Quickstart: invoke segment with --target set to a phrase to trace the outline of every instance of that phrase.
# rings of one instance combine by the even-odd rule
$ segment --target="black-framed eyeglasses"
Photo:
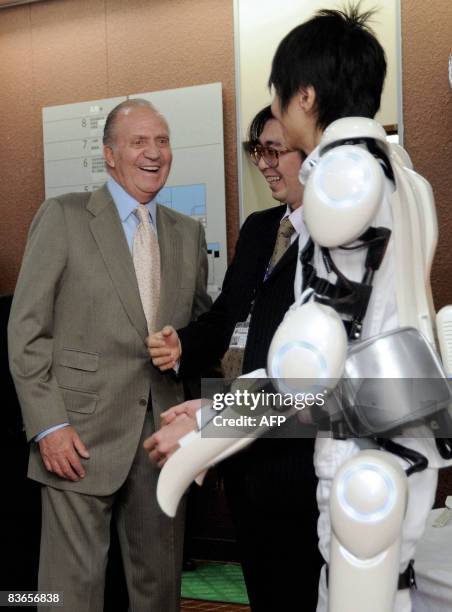
[[[250,157],[251,161],[257,166],[262,158],[269,167],[274,168],[278,167],[279,161],[279,157],[287,153],[293,152],[293,149],[287,149],[281,150],[273,148],[274,147],[264,146],[258,144],[249,146],[248,150]]]

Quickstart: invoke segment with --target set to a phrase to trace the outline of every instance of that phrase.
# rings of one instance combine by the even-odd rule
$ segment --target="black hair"
[[[271,109],[271,105],[267,106],[257,113],[251,122],[248,129],[248,145],[253,146],[257,144],[260,137],[265,127],[266,123],[270,120],[274,119]]]
[[[280,43],[273,59],[269,83],[269,87],[273,86],[279,98],[282,112],[286,110],[291,99],[303,87],[311,86],[315,89],[316,101],[317,124],[322,130],[333,121],[342,117],[355,116],[374,117],[379,108],[386,71],[386,59],[384,50],[367,23],[374,14],[375,9],[360,13],[361,0],[357,5],[349,5],[342,10],[321,10],[311,19],[292,30]]]

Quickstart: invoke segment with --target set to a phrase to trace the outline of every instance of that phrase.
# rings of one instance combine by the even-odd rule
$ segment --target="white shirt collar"
[[[110,175],[107,180],[107,186],[118,210],[119,215],[123,223],[129,216],[133,214],[135,209],[141,204],[136,200],[116,181]],[[146,204],[151,217],[152,222],[156,227],[156,198],[155,198]]]

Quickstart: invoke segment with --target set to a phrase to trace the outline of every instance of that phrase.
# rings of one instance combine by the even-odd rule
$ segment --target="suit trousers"
[[[313,465],[314,439],[269,439],[263,438],[255,441],[247,450],[228,459],[219,466],[224,479],[225,490],[237,536],[244,575],[252,612],[314,612],[317,604],[318,583],[322,559],[318,549],[317,526],[318,513],[315,494],[317,483]]]
[[[174,520],[168,518],[161,512],[156,499],[156,487],[159,470],[149,462],[147,454],[142,447],[143,440],[153,433],[152,414],[147,411],[142,434],[131,469],[126,480],[116,493],[101,497],[56,489],[45,485],[42,489],[42,525],[39,576],[39,591],[63,591],[64,610],[70,612],[102,612],[103,606],[105,575],[110,539],[110,521],[114,520],[117,528],[129,598],[129,611],[134,612],[178,612],[180,605],[180,581],[182,561],[183,529],[183,508]]]

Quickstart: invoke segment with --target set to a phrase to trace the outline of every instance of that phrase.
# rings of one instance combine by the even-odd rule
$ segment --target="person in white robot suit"
[[[358,441],[353,439],[339,440],[329,436],[320,435],[316,440],[314,463],[319,482],[317,493],[320,515],[318,525],[319,545],[322,555],[328,564],[329,558],[331,528],[329,504],[332,482],[340,466],[348,459],[359,453],[362,447]],[[433,505],[437,483],[436,455],[429,457],[430,468],[410,476],[408,505],[403,527],[400,573],[404,572],[410,562],[415,556],[415,547],[424,530],[428,514]],[[399,327],[397,311],[395,280],[394,241],[390,238],[382,264],[374,280],[372,295],[363,324],[361,339],[369,338]],[[359,282],[363,276],[364,262],[364,253],[359,250],[342,250],[335,248],[330,251],[334,262],[338,268],[348,279]],[[372,222],[372,226],[392,228],[390,196],[395,187],[390,180],[386,180],[384,196],[379,210]],[[335,282],[335,272],[328,272],[320,250],[316,244],[313,264],[319,277]],[[409,590],[407,588],[398,590],[393,612],[409,612],[411,608]],[[328,609],[328,596],[325,565],[321,575],[319,590],[318,612]],[[316,148],[308,157],[303,165],[301,177],[305,183],[318,160],[318,151]],[[421,438],[403,439],[399,443],[428,455],[428,447]],[[302,268],[301,263],[297,272],[296,285],[296,295],[300,293],[302,282]],[[400,458],[401,466],[405,469],[411,464]]]
[[[308,156],[302,166],[300,178],[305,184],[319,160],[319,146],[324,128],[340,117],[373,117],[378,110],[386,67],[383,49],[366,25],[370,15],[359,15],[355,9],[348,12],[322,11],[309,21],[296,28],[280,43],[274,58],[269,82],[275,92],[272,111],[285,128],[290,146],[303,150]],[[373,289],[360,332],[361,340],[399,327],[401,323],[397,302],[395,247],[393,224],[392,197],[395,187],[393,176],[383,155],[379,161],[385,171],[384,190],[371,226],[387,228],[392,231],[384,256],[373,280]],[[437,482],[437,468],[443,464],[430,441],[422,438],[404,439],[400,443],[421,452],[429,461],[429,469],[410,475],[408,505],[403,527],[400,573],[404,572],[415,555],[416,544],[423,532],[428,514],[433,504]],[[356,440],[337,440],[331,437],[317,437],[314,462],[319,480],[317,496],[320,513],[318,528],[320,549],[325,561],[329,560],[331,526],[329,512],[330,486],[340,465],[361,450]],[[359,282],[364,278],[366,252],[362,249],[331,248],[329,252],[335,265],[349,280]],[[327,268],[321,249],[316,244],[312,264],[318,276],[334,282],[338,279],[335,272]],[[397,591],[394,607],[396,612],[407,612],[411,609],[409,589],[405,588]],[[322,572],[319,593],[318,611],[327,609],[326,567]],[[344,138],[348,128],[351,138],[367,135],[353,132],[353,124],[352,121],[335,136],[331,125],[329,139]],[[300,262],[296,280],[297,288],[296,295],[300,293],[303,280],[302,267]],[[401,459],[404,469],[410,465]]]
[[[399,155],[386,144],[383,129],[371,120],[378,110],[386,71],[384,51],[366,23],[372,14],[360,14],[354,7],[344,11],[321,11],[313,18],[291,31],[280,44],[274,57],[269,83],[274,93],[272,111],[284,127],[289,146],[308,155],[301,168],[300,179],[305,184],[304,211],[305,221],[314,239],[309,250],[302,244],[297,272],[295,294],[310,298],[323,284],[319,279],[329,282],[331,287],[352,282],[361,285],[368,263],[367,250],[363,236],[371,228],[369,243],[380,241],[383,245],[376,265],[369,275],[370,299],[362,306],[359,317],[341,312],[349,338],[364,340],[407,325],[420,329],[429,341],[433,342],[432,319],[427,267],[430,255],[424,247],[420,265],[416,265],[421,242],[410,241],[402,222],[409,223],[403,216],[403,180]],[[329,163],[327,175],[333,174],[340,155],[350,154],[350,145],[354,148],[353,157],[370,154],[377,162],[380,186],[367,213],[368,219],[359,230],[359,213],[350,217],[349,224],[356,226],[349,236],[339,237],[343,229],[339,221],[330,216],[326,206],[323,219],[315,218],[321,204],[316,198],[316,185],[322,187],[319,169]],[[424,437],[414,425],[411,439],[405,430],[405,436],[394,441],[428,459],[428,467],[411,474],[408,479],[408,503],[402,530],[399,571],[401,576],[393,607],[394,612],[409,612],[411,608],[407,569],[415,555],[416,544],[423,533],[436,490],[438,469],[446,464],[431,438]],[[360,452],[363,444],[352,438],[344,440],[322,435],[317,438],[314,461],[319,481],[317,496],[320,513],[318,528],[320,550],[327,564],[330,558],[331,527],[329,502],[333,479],[343,463]],[[178,439],[194,427],[197,403],[176,406],[165,418],[173,426],[164,428],[152,437],[147,446],[151,459],[162,464],[178,447]],[[319,590],[318,612],[333,608],[328,598],[326,565],[322,572]],[[321,243],[311,230],[317,225],[332,238]],[[434,244],[435,224],[426,214],[423,225],[433,228],[430,237]],[[410,467],[411,461],[396,457],[404,471]],[[312,292],[308,291],[313,274],[318,281]],[[400,254],[406,246],[410,256],[404,259]],[[272,377],[272,358],[270,354],[268,373]],[[339,150],[344,142],[349,148]],[[336,157],[327,158],[330,150]],[[253,373],[257,379],[263,373]]]

